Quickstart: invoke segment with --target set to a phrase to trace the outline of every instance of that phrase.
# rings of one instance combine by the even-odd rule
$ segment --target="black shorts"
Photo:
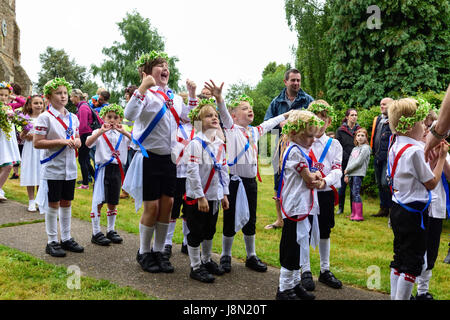
[[[112,205],[118,205],[120,196],[121,188],[121,176],[120,169],[118,164],[110,164],[105,167],[104,183],[105,203]]]
[[[163,194],[169,197],[174,197],[176,188],[176,166],[173,162],[170,155],[158,155],[147,151],[149,155],[149,159],[144,157],[143,162],[143,173],[142,177],[143,181],[143,201],[152,201],[160,199]]]
[[[280,263],[281,266],[291,271],[300,269],[300,247],[297,241],[297,222],[291,220],[285,217],[283,220],[284,221],[283,225],[282,232],[279,249]],[[292,219],[298,219],[298,216],[293,216]]]
[[[48,202],[53,203],[58,202],[62,200],[68,201],[72,201],[74,198],[76,180],[71,180],[67,181],[63,180],[48,180]]]
[[[187,226],[190,232],[187,236],[187,241],[189,246],[194,247],[198,247],[205,240],[212,240],[216,232],[216,226],[218,218],[219,213],[217,211],[214,215],[214,201],[208,201],[209,207],[209,212],[203,212],[199,211],[198,207],[198,203],[191,205],[184,204],[185,212],[184,212],[186,219]],[[188,201],[192,201],[194,199],[187,198]]]
[[[321,192],[317,192],[320,213],[318,216],[319,227],[320,233],[320,239],[326,239],[330,238],[331,230],[335,226],[334,207],[334,191],[323,191]]]

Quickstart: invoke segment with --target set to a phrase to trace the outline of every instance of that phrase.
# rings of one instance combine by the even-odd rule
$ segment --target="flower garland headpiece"
[[[169,61],[169,57],[166,53],[162,52],[158,52],[153,50],[149,53],[143,54],[135,63],[138,68],[144,66],[146,63],[151,62],[159,58],[165,59],[168,63]]]
[[[313,104],[309,106],[307,110],[312,112],[315,114],[320,114],[320,113],[325,111],[326,112],[328,117],[334,118],[335,114],[334,112],[334,108],[332,106],[328,106],[324,104],[320,103],[313,103]]]
[[[416,111],[413,115],[409,117],[401,116],[398,122],[396,129],[396,131],[405,134],[418,122],[425,120],[429,113],[432,108],[432,106],[429,102],[422,98],[418,98],[416,99],[418,107]]]
[[[325,124],[323,120],[322,120],[312,113],[308,120],[304,121],[306,120],[300,118],[293,120],[288,118],[288,122],[283,126],[282,132],[283,134],[288,135],[293,132],[297,133],[306,129],[306,128],[311,126],[316,127],[321,127]],[[303,112],[310,112],[308,111],[300,111]]]
[[[215,108],[213,109],[216,109],[216,101],[212,98],[208,99],[203,99],[199,101],[199,105],[195,108],[190,111],[188,116],[191,121],[192,124],[196,123],[194,122],[200,120],[199,116],[202,109],[207,106],[211,106]]]
[[[250,97],[247,95],[243,94],[236,99],[231,102],[229,106],[230,107],[233,109],[237,107],[243,102],[248,102],[253,108],[254,104],[254,100]]]
[[[72,86],[64,79],[66,78],[56,78],[52,80],[48,81],[44,87],[44,94],[45,96],[49,95],[54,91],[58,89],[58,87],[63,86],[64,86],[68,89],[67,90],[69,97],[72,91]]]
[[[13,91],[13,87],[8,83],[4,82],[0,82],[0,88],[3,89],[7,89],[11,91]]]
[[[123,107],[117,104],[111,104],[102,108],[99,115],[103,118],[108,112],[113,112],[123,119],[124,117],[124,112]]]

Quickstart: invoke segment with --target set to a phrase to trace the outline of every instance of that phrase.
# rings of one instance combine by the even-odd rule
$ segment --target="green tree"
[[[120,33],[123,38],[123,42],[115,41],[113,46],[105,48],[101,51],[107,58],[100,66],[92,65],[91,68],[94,75],[99,75],[103,82],[109,85],[115,91],[122,91],[122,89],[130,85],[139,85],[140,79],[135,62],[142,54],[147,53],[153,50],[158,51],[164,51],[165,46],[164,40],[158,33],[157,28],[152,28],[149,19],[143,17],[135,11],[131,13],[126,13],[126,17],[121,22],[117,23]],[[175,57],[171,57],[169,62],[170,76],[169,86],[176,91],[179,89],[178,82],[180,78],[180,73],[174,64],[179,60]]]
[[[351,106],[359,105],[367,108],[378,103],[383,96],[390,96],[394,98],[406,95],[412,95],[420,90],[425,91],[432,90],[438,92],[444,90],[450,82],[450,6],[448,0],[414,0],[396,1],[392,0],[376,1],[381,13],[381,28],[369,28],[368,22],[375,13],[367,13],[369,6],[374,2],[369,0],[329,0],[332,23],[329,33],[330,51],[331,60],[328,66],[327,80],[328,94],[332,102],[342,101]]]

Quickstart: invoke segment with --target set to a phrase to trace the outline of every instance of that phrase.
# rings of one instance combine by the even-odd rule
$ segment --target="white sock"
[[[115,229],[115,223],[117,215],[117,210],[108,210],[107,215],[107,232],[114,231]]]
[[[294,288],[294,271],[291,271],[282,267],[281,267],[280,271],[279,286],[279,290],[282,292]]]
[[[29,207],[35,207],[36,205],[35,199],[31,199],[33,200],[29,200]]]
[[[165,242],[165,245],[172,245],[173,243],[173,237],[176,225],[177,220],[172,220],[169,222],[169,226]]]
[[[249,258],[252,256],[256,256],[255,245],[255,235],[250,236],[246,235],[244,235],[244,240],[247,254],[247,258]]]
[[[193,270],[197,270],[200,267],[201,263],[200,251],[200,247],[192,247],[188,245],[188,251],[189,257],[191,264],[191,266]]]
[[[401,273],[399,278],[398,280],[396,293],[395,300],[410,300],[411,295],[413,290],[415,281],[415,277],[404,273]]]
[[[395,300],[397,289],[398,280],[400,275],[396,269],[392,268],[391,267],[390,279],[391,293],[390,291],[391,299],[391,300]]]
[[[204,263],[206,263],[210,261],[211,260],[211,256],[213,240],[204,240],[201,245],[202,249],[201,252],[201,261]]]
[[[308,246],[309,247],[305,250],[303,250],[303,247],[300,251],[300,265],[302,273],[309,271],[309,272],[311,271],[310,262],[310,247]]]
[[[58,221],[57,223],[59,209],[55,209],[50,207],[49,206],[48,211],[45,215],[45,220],[46,230],[48,238],[48,243],[54,242],[58,242]]]
[[[299,285],[301,280],[300,269],[298,269],[293,271],[293,283],[294,287],[298,285],[298,283]]]
[[[419,295],[423,295],[427,293],[429,289],[429,283],[432,276],[432,270],[424,270],[421,274],[421,275],[417,277],[417,294]]]
[[[183,240],[183,244],[186,245],[187,245],[187,236],[189,233],[189,227],[188,229],[186,219],[183,219],[182,228],[183,236],[184,234]]]
[[[91,219],[93,231],[93,234],[94,236],[101,232],[100,221],[100,217],[101,213],[100,212],[97,216],[95,213],[91,213]]]
[[[149,227],[142,224],[139,224],[140,240],[140,246],[139,253],[142,254],[146,253],[151,252],[151,245],[153,234],[155,229],[154,225],[153,227]]]
[[[169,225],[170,224],[166,223],[157,222],[155,226],[155,237],[153,245],[153,251],[156,252],[161,252],[164,250],[164,246],[169,226]]]
[[[222,252],[221,257],[224,256],[232,256],[232,247],[234,239],[234,235],[233,237],[229,237],[223,236],[222,239]]]
[[[320,265],[321,272],[325,271],[330,270],[330,238],[326,239],[320,239],[319,245]]]
[[[61,235],[61,241],[63,242],[68,240],[71,239],[71,215],[72,211],[71,207],[63,208],[65,207],[60,207],[59,210],[59,219]]]

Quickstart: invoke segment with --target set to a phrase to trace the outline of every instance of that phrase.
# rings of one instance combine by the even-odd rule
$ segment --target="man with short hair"
[[[371,145],[374,155],[374,165],[375,177],[379,192],[380,204],[380,209],[378,213],[371,216],[375,217],[388,217],[392,204],[392,196],[390,192],[386,177],[387,163],[387,157],[390,137],[392,133],[389,126],[388,115],[388,108],[393,99],[389,98],[385,98],[381,100],[380,105],[381,115],[374,118],[372,129],[371,141]]]
[[[284,82],[286,88],[283,89],[279,96],[272,101],[266,113],[264,120],[265,121],[295,109],[307,109],[309,105],[315,99],[301,89],[301,73],[296,69],[290,69],[285,73]],[[273,223],[266,226],[265,229],[272,229],[281,228],[283,225],[283,218],[281,214],[280,204],[279,200],[276,200],[277,220]],[[278,166],[278,160],[280,155],[278,150],[273,159],[274,169],[275,198],[277,193],[279,179]],[[279,130],[279,134],[281,134],[281,129],[285,122],[282,122],[280,125],[275,127],[274,130]]]

